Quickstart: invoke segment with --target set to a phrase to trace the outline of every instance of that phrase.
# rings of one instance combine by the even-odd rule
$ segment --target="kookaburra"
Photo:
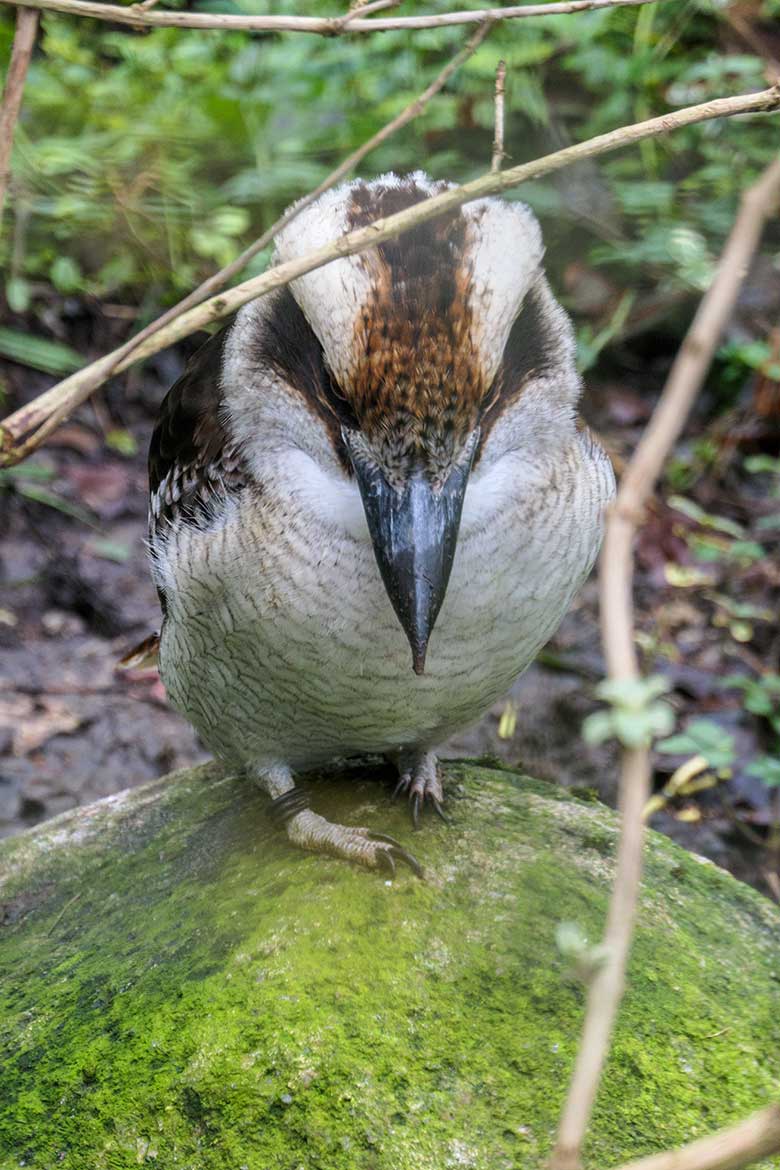
[[[528,207],[485,198],[353,257],[338,259],[249,304],[197,353],[162,404],[150,450],[150,541],[154,576],[164,611],[158,662],[169,696],[218,758],[243,770],[267,792],[293,843],[394,872],[396,860],[420,866],[392,837],[329,822],[309,808],[294,773],[340,758],[377,753],[394,760],[415,819],[426,804],[441,812],[443,796],[434,749],[452,733],[478,719],[512,684],[550,637],[595,560],[615,480],[608,459],[576,417],[580,391],[572,327],[545,280],[540,228]],[[303,210],[277,238],[276,259],[287,262],[363,225],[436,194],[449,186],[419,173],[346,183]]]

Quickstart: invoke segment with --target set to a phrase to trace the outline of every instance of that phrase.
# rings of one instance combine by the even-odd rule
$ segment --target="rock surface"
[[[603,923],[617,834],[613,813],[517,774],[472,764],[448,764],[452,827],[429,822],[412,840],[406,809],[390,804],[380,784],[354,775],[313,782],[312,805],[327,816],[384,830],[412,845],[427,871],[424,883],[401,871],[395,880],[291,850],[266,819],[264,798],[209,764],[69,813],[0,846],[0,1168],[119,1170],[145,1165],[163,1170],[498,1170],[541,1166],[552,1140],[581,1026],[584,993],[555,947],[555,925],[570,920],[596,939]],[[690,1140],[769,1102],[780,1078],[780,914],[760,895],[652,833],[646,882],[626,997],[587,1147],[588,1165],[599,1167]]]

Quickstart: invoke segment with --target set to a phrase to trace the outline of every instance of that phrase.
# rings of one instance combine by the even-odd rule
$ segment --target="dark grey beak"
[[[477,437],[473,435],[464,456],[441,487],[435,488],[423,469],[415,470],[401,490],[391,486],[375,463],[354,440],[354,433],[344,431],[344,437],[359,486],[376,558],[387,593],[411,646],[413,669],[420,676],[424,671],[428,642],[445,596],[455,552],[464,497]]]

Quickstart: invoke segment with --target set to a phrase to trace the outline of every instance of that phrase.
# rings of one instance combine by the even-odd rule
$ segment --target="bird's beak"
[[[414,672],[419,675],[423,673],[429,639],[444,599],[454,558],[464,497],[478,436],[475,430],[459,461],[443,485],[435,488],[423,468],[415,469],[401,489],[391,486],[380,469],[351,432],[345,430],[344,437],[360,489],[369,531],[380,572],[390,600],[410,643]]]

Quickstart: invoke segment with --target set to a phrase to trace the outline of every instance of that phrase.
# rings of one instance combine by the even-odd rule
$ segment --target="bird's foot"
[[[331,822],[309,809],[305,792],[295,785],[290,770],[284,765],[260,770],[254,777],[255,781],[274,798],[270,808],[271,816],[285,826],[289,841],[298,847],[342,858],[395,876],[397,862],[405,864],[419,877],[423,877],[423,870],[416,858],[392,837],[361,827],[346,826]]]
[[[396,874],[396,861],[407,865],[419,877],[423,877],[423,870],[416,858],[402,847],[394,838],[362,827],[346,826],[330,822],[307,808],[291,817],[286,826],[288,837],[293,844],[305,849],[326,853],[388,873],[392,878]]]
[[[443,811],[443,787],[438,771],[437,758],[433,752],[415,753],[401,753],[398,766],[399,779],[393,794],[394,799],[404,794],[409,800],[414,827],[419,828],[420,811],[429,804],[441,819],[449,824],[449,819]]]

